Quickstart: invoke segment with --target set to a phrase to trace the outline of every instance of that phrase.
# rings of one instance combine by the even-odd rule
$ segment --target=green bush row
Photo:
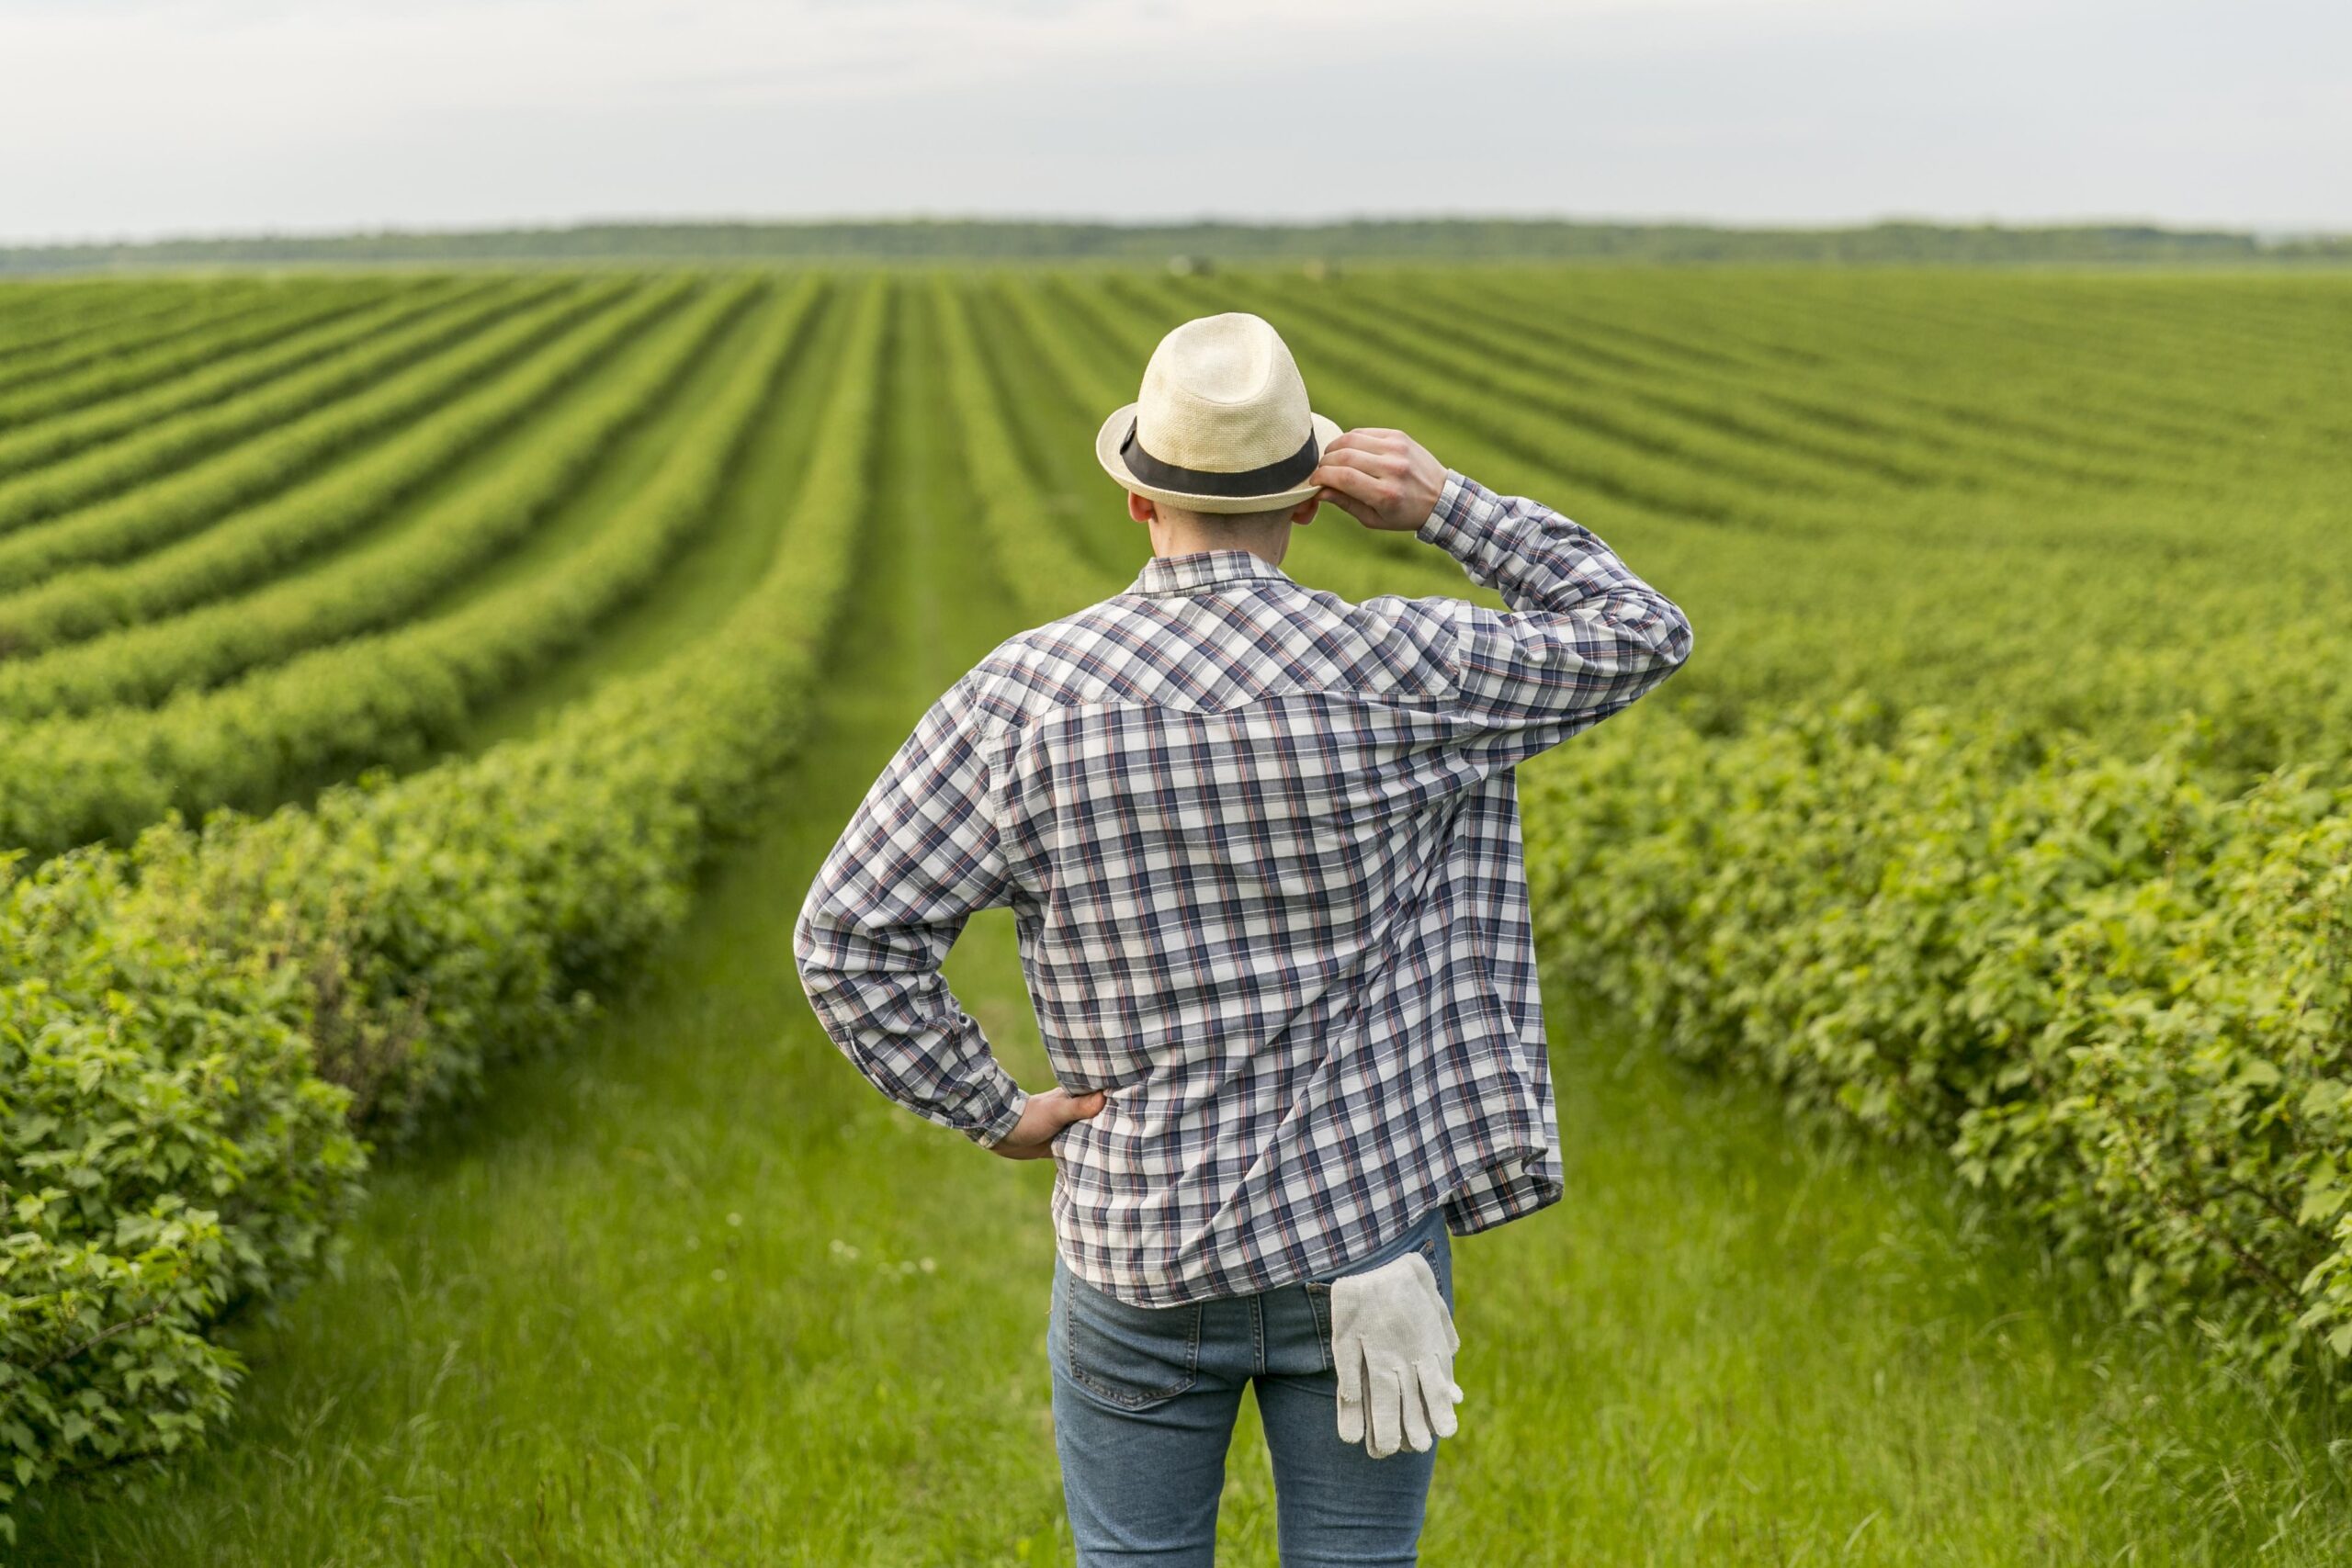
[[[491,331],[446,357],[469,364],[427,364],[356,400],[388,404],[349,420],[344,434],[356,441],[401,407],[429,410],[310,482],[292,483],[326,454],[307,432],[281,443],[270,435],[223,454],[221,459],[18,537],[19,554],[107,561],[144,550],[136,559],[58,571],[30,588],[0,598],[0,651],[22,655],[154,617],[224,593],[353,534],[590,372],[682,296],[682,286],[639,293],[545,345],[580,313],[576,302],[562,299]],[[257,490],[279,492],[199,529],[198,525],[234,504],[233,493]],[[468,379],[519,356],[485,383],[464,391]],[[353,410],[328,410],[341,424]],[[0,544],[0,577],[11,557]]]
[[[338,280],[314,288],[255,294],[247,306],[211,319],[194,332],[156,334],[71,371],[0,392],[0,427],[8,430],[10,443],[28,426],[49,424],[92,412],[92,406],[130,400],[194,375],[205,377],[222,365],[249,357],[266,361],[286,344],[405,298],[419,301],[451,291],[458,278]]]
[[[939,317],[942,374],[965,439],[965,456],[984,536],[1002,580],[1020,600],[1023,615],[1043,622],[1126,587],[1086,559],[1066,531],[1040,525],[1033,501],[1035,482],[1023,465],[1004,401],[990,382],[989,366],[977,339],[968,302],[960,281],[942,273],[932,279],[932,300]]]
[[[1843,490],[1860,483],[1905,488],[1942,484],[1967,489],[2009,477],[2009,467],[1912,432],[1883,430],[1867,435],[1815,415],[1810,417],[1781,401],[1786,381],[1745,382],[1703,374],[1700,366],[1649,363],[1584,340],[1571,351],[1541,336],[1545,321],[1515,317],[1435,278],[1353,280],[1329,302],[1350,315],[1372,315],[1405,330],[1419,344],[1446,349],[1455,375],[1464,362],[1481,366],[1479,378],[1501,368],[1574,423],[1594,410],[1606,421],[1635,420],[1638,438],[1672,443],[1688,432],[1724,444],[1724,451],[1743,462],[1761,449],[1793,459],[1807,488]],[[1266,282],[1288,299],[1302,296],[1272,276]],[[1706,460],[1702,447],[1692,451],[1693,460]]]
[[[1611,287],[1563,276],[1478,275],[1476,292],[1495,301],[1532,341],[1576,353],[1596,332],[1615,344],[1668,349],[1675,372],[1736,361],[1749,378],[1815,403],[1818,417],[1905,426],[1917,418],[1974,445],[1990,434],[2005,457],[2088,479],[2074,463],[2200,467],[2216,453],[2244,454],[2250,437],[2302,446],[2313,440],[2310,383],[2338,357],[2324,334],[2312,333],[2312,297],[2288,303],[2310,280],[2261,287],[2234,298],[2209,278],[2167,299],[2106,281],[2063,301],[2043,281],[1780,274],[1727,277],[1699,289]],[[2222,321],[2196,319],[2198,300],[2221,301]],[[2298,321],[2282,332],[2264,316],[2284,305]],[[1466,288],[1471,279],[1439,279]]]
[[[2112,438],[2019,419],[2012,412],[2037,387],[2005,389],[1995,409],[1969,407],[1947,389],[1972,381],[1971,344],[1916,330],[1904,333],[1905,349],[1937,352],[1945,374],[1925,378],[1892,361],[1885,330],[1856,333],[1850,319],[1870,313],[1865,306],[1828,311],[1781,287],[1716,293],[1705,302],[1558,289],[1542,282],[1498,276],[1491,278],[1434,277],[1426,297],[1449,313],[1512,335],[1538,355],[1567,359],[1598,359],[1621,366],[1644,383],[1714,388],[1788,412],[1806,428],[1849,431],[1880,450],[1929,453],[1974,468],[1988,458],[2029,475],[2079,479],[2075,463],[2129,457]]]
[[[735,457],[794,343],[814,312],[819,285],[810,279],[786,307],[768,310],[755,325],[753,344],[616,517],[548,570],[501,586],[445,615],[316,649],[217,689],[187,692],[153,709],[113,708],[91,714],[0,726],[0,840],[42,854],[105,837],[125,838],[172,809],[265,806],[313,779],[365,765],[407,761],[451,737],[478,705],[562,652],[645,587],[709,519]]]
[[[1498,353],[1449,319],[1419,313],[1383,298],[1360,299],[1366,290],[1353,279],[1340,286],[1272,277],[1253,280],[1250,298],[1259,310],[1358,352],[1369,352],[1386,367],[1435,386],[1466,388],[1488,411],[1508,410],[1517,436],[1566,465],[1582,467],[1589,446],[1629,465],[1623,478],[1655,491],[1655,474],[1630,465],[1659,460],[1685,475],[1685,485],[1702,475],[1707,490],[1695,495],[1696,505],[1669,498],[1664,507],[1704,516],[1735,515],[1717,510],[1732,494],[1746,498],[1747,507],[1781,493],[1802,496],[1886,489],[1891,478],[1880,466],[1803,452],[1780,436],[1763,439],[1726,426],[1727,409],[1703,406],[1687,393],[1668,402],[1654,385],[1637,392],[1623,384],[1594,386],[1573,359],[1538,358],[1532,368],[1521,354]]]
[[[355,1193],[364,1155],[352,1128],[389,1141],[474,1086],[491,1060],[571,1038],[599,992],[688,908],[693,873],[719,831],[751,818],[803,732],[814,676],[843,599],[869,492],[889,292],[879,279],[863,286],[803,486],[763,579],[707,636],[647,673],[600,691],[536,739],[406,778],[331,789],[312,808],[153,827],[127,850],[89,848],[50,861],[6,889],[0,918],[0,1533],[25,1487],[127,1466],[186,1447],[226,1415],[240,1367],[214,1330],[240,1302],[286,1292],[314,1272]]]
[[[0,481],[0,528],[13,533],[0,547],[0,588],[17,588],[74,562],[117,559],[172,537],[271,490],[355,441],[446,400],[456,388],[536,346],[620,290],[541,283],[468,297],[243,397],[182,413],[132,435]]]
[[[2352,1342],[2352,785],[2303,769],[2275,773],[2243,793],[2216,792],[2195,761],[2195,737],[2138,761],[2102,756],[2091,744],[1918,711],[1895,720],[1857,704],[1739,738],[1705,738],[1662,711],[1621,720],[1523,770],[1530,893],[1547,954],[1580,988],[1623,1005],[1678,1053],[1763,1077],[1802,1106],[1831,1109],[1884,1136],[1944,1148],[1968,1180],[2000,1190],[2074,1258],[2102,1269],[2138,1310],[2197,1320],[2228,1355],[2277,1378],[2334,1366]]]
[[[0,389],[32,378],[48,356],[88,336],[98,323],[151,317],[170,300],[169,286],[154,282],[125,288],[117,280],[87,279],[75,286],[15,289],[0,295]],[[250,288],[250,280],[239,279],[236,288]]]
[[[577,488],[612,443],[659,407],[748,300],[748,289],[708,289],[627,350],[614,370],[575,403],[537,421],[491,477],[441,496],[390,537],[236,597],[217,597],[226,581],[243,578],[269,529],[248,529],[274,513],[339,528],[385,509],[379,483],[420,461],[415,448],[394,459],[379,449],[288,508],[260,508],[244,520],[210,530],[178,558],[185,573],[121,573],[141,578],[153,618],[28,659],[0,660],[0,718],[23,719],[159,702],[327,642],[399,623],[537,526]],[[472,397],[448,408],[453,430],[467,428],[459,414],[531,408],[535,393],[571,379],[577,366],[535,361],[524,381],[495,383],[492,405]],[[176,617],[162,612],[190,596],[215,601]],[[245,530],[260,536],[232,553],[222,548]],[[290,529],[298,547],[311,529]]]
[[[271,309],[277,288],[251,277],[223,277],[199,281],[150,282],[125,288],[118,281],[96,282],[76,292],[61,295],[43,288],[28,308],[28,314],[0,351],[0,396],[30,385],[50,383],[102,365],[119,354],[149,352],[157,346],[209,333],[230,321]]]
[[[292,305],[236,330],[166,345],[153,355],[123,356],[62,387],[35,386],[0,402],[0,472],[22,472],[190,409],[207,406],[261,386],[458,299],[495,286],[481,280],[438,279],[404,288],[304,291]]]

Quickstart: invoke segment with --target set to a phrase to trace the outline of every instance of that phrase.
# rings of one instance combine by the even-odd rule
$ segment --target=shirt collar
[[[1285,573],[1253,552],[1238,548],[1219,548],[1169,557],[1156,556],[1145,563],[1130,592],[1157,596],[1197,593],[1221,585],[1254,581],[1291,581]]]

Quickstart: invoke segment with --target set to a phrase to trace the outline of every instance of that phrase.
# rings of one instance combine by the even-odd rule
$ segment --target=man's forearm
[[[1450,470],[1437,504],[1417,532],[1418,536],[1448,551],[1478,584],[1496,590],[1514,610],[1567,611],[1598,600],[1608,602],[1613,622],[1633,630],[1653,621],[1668,651],[1675,637],[1688,638],[1688,621],[1678,607],[1641,579],[1594,533],[1550,508],[1526,498],[1500,496],[1457,471]]]
[[[847,1059],[886,1096],[922,1117],[989,1147],[1001,1141],[1019,1120],[1027,1097],[994,1056],[977,1022],[966,1013],[929,959],[915,959],[901,967],[855,937],[823,932],[816,920],[805,919],[796,941],[803,987],[820,1023]],[[843,949],[870,948],[850,958]]]

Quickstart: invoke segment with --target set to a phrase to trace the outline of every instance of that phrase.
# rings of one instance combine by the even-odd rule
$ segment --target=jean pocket
[[[1196,1303],[1163,1308],[1142,1307],[1121,1302],[1065,1270],[1063,1328],[1065,1369],[1074,1382],[1103,1399],[1126,1409],[1140,1409],[1159,1404],[1191,1389],[1198,1380],[1203,1304]]]

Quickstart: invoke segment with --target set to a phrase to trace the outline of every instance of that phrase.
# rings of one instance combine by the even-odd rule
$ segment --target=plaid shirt
[[[910,1111],[989,1145],[1011,1132],[1026,1100],[943,979],[940,965],[973,910],[1009,904],[1048,1061],[1071,1092],[1106,1091],[1103,1110],[1058,1134],[1052,1213],[1058,1247],[1075,1274],[1118,1299],[1152,1307],[1266,1289],[1369,1256],[1441,1202],[1452,1234],[1473,1234],[1556,1201],[1563,1176],[1522,861],[1514,765],[1624,707],[1681,664],[1692,644],[1688,620],[1586,529],[1532,501],[1499,496],[1453,471],[1419,533],[1513,606],[1508,615],[1450,598],[1379,596],[1353,605],[1237,548],[1152,558],[1127,592],[1002,643],[931,706],[877,779],[819,873],[797,923],[794,945],[807,995],[831,1037],[868,1079]]]

